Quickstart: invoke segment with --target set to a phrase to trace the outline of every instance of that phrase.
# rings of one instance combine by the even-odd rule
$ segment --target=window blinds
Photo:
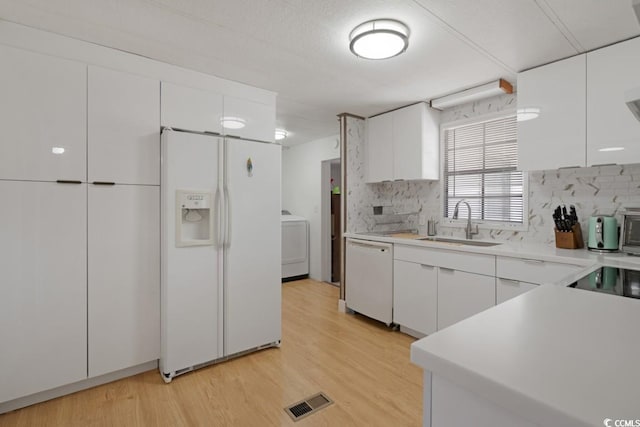
[[[444,129],[444,169],[445,191],[444,216],[451,219],[456,203],[464,198],[471,207],[471,218],[477,220],[523,223],[523,173],[517,170],[517,139],[516,116],[512,116],[448,129]],[[460,216],[466,218],[464,203],[460,209]]]

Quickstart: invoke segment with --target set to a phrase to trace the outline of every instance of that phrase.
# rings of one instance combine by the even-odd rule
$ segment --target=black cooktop
[[[584,277],[573,283],[569,287],[625,297],[640,299],[640,270],[633,270],[615,267],[604,266],[596,269]]]

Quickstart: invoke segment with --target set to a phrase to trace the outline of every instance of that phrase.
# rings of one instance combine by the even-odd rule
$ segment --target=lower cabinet
[[[437,318],[438,270],[435,266],[410,262],[395,259],[394,264],[393,319],[395,323],[423,334],[431,334],[437,330]]]
[[[438,277],[438,329],[442,329],[480,312],[495,305],[496,298],[495,277],[444,268],[439,268]]]
[[[89,185],[88,201],[88,370],[89,378],[148,362],[159,358],[160,348],[160,244],[159,240],[160,220],[159,208],[160,204],[159,186],[123,185],[108,186],[98,185]]]
[[[85,379],[87,374],[86,236],[87,231],[86,212],[87,184],[61,184],[50,182],[16,181],[0,181],[0,254],[1,289],[0,304],[0,403]]]
[[[536,288],[538,286],[537,284],[508,279],[500,278],[496,278],[496,303],[499,304],[524,293]]]

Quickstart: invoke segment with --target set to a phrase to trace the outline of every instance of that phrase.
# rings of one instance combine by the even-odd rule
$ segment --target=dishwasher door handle
[[[373,244],[350,241],[349,240],[349,245],[362,248],[373,250],[378,250],[382,252],[386,252],[390,250],[390,246],[388,245],[382,244]]]

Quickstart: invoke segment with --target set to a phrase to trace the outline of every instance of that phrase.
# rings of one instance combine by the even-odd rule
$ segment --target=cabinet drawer
[[[551,262],[532,259],[524,259],[505,257],[497,257],[496,264],[496,277],[538,284],[557,282],[571,273],[584,267],[568,264]]]
[[[395,245],[394,252],[394,259],[412,262],[421,264],[438,266],[463,271],[490,276],[495,276],[495,256],[489,255],[461,252],[443,249],[424,248],[412,246]]]

